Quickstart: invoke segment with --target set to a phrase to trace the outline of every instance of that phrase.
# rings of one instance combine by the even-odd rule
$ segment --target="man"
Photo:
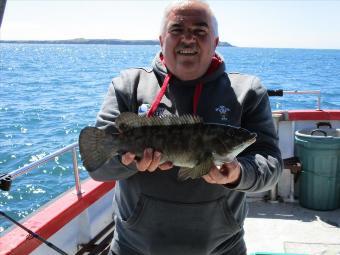
[[[120,76],[113,80],[97,118],[96,126],[103,128],[114,124],[115,118],[122,112],[129,111],[147,115],[188,114],[197,114],[207,122],[241,126],[257,134],[257,142],[242,153],[232,162],[223,164],[221,168],[212,167],[207,175],[202,178],[180,182],[177,178],[178,168],[173,166],[170,161],[159,165],[161,153],[150,148],[145,150],[143,158],[137,160],[131,151],[114,158],[89,174],[95,179],[102,181],[118,180],[115,189],[114,204],[116,228],[111,249],[114,254],[219,254],[242,255],[246,254],[243,226],[247,211],[245,193],[269,190],[275,185],[280,175],[282,166],[267,93],[256,77],[240,74],[226,74],[224,61],[215,51],[219,40],[216,20],[208,5],[204,2],[191,0],[178,2],[169,6],[165,11],[160,36],[161,52],[156,56],[151,70],[139,68],[122,71]]]

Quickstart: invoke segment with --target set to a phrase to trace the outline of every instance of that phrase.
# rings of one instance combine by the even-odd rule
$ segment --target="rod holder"
[[[12,179],[12,178],[10,174],[3,174],[1,175],[0,176],[0,189],[4,191],[9,191],[11,187]]]

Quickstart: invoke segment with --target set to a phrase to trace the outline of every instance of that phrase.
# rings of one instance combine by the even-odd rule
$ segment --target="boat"
[[[298,186],[300,181],[299,177],[303,164],[296,155],[296,147],[294,139],[296,131],[304,129],[314,129],[319,122],[336,129],[340,137],[340,110],[328,110],[320,108],[320,91],[274,91],[268,90],[270,96],[281,96],[285,94],[316,94],[318,98],[318,105],[316,110],[287,110],[273,111],[273,117],[279,137],[279,146],[281,150],[285,165],[283,173],[276,187],[267,192],[249,195],[248,200],[250,211],[245,223],[245,238],[249,251],[253,254],[272,254],[289,251],[298,254],[320,254],[325,251],[335,251],[339,253],[323,253],[321,254],[340,254],[340,201],[338,201],[339,207],[324,211],[307,209],[301,206],[299,202]],[[5,231],[0,239],[0,255],[31,254],[39,255],[46,254],[107,254],[114,230],[112,201],[116,182],[98,182],[89,178],[81,182],[79,178],[77,156],[78,143],[73,143],[35,162],[0,177],[2,189],[10,189],[11,182],[25,173],[65,153],[71,154],[73,162],[75,181],[75,186],[21,221],[11,228]],[[314,253],[318,249],[320,253]],[[264,238],[259,239],[259,235]]]
[[[286,252],[297,254],[340,254],[340,208],[324,211],[307,209],[300,205],[298,188],[301,181],[300,175],[304,165],[297,156],[294,138],[297,131],[304,129],[314,129],[318,124],[322,123],[335,129],[340,133],[340,109],[334,110],[321,109],[320,102],[320,91],[268,91],[270,96],[284,96],[284,94],[316,94],[318,105],[316,110],[288,110],[272,111],[279,138],[279,146],[281,150],[285,165],[283,173],[277,185],[271,191],[248,195],[248,200],[250,210],[245,222],[245,238],[248,250],[252,254],[282,254]],[[114,230],[114,217],[112,203],[115,186],[115,181],[107,182],[98,182],[89,178],[81,182],[79,176],[77,157],[79,144],[75,143],[62,148],[35,162],[5,174],[0,175],[0,189],[9,191],[12,183],[17,178],[21,178],[26,173],[64,154],[69,154],[72,158],[75,181],[75,186],[40,208],[35,212],[18,222],[0,210],[0,216],[14,223],[10,228],[0,234],[0,255],[19,255],[32,254],[36,255],[55,254],[107,254],[109,249]],[[6,0],[1,0],[0,5],[0,27],[6,3]]]

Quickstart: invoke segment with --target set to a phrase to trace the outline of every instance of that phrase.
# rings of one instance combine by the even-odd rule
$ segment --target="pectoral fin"
[[[180,168],[177,177],[179,181],[183,181],[189,179],[189,178],[194,179],[199,178],[208,173],[213,163],[212,158],[209,158],[204,161],[203,161],[194,167],[192,168]]]

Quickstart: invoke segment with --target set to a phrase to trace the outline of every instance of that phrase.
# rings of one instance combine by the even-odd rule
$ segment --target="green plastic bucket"
[[[306,129],[295,132],[295,153],[299,158],[302,164],[302,173],[300,177],[300,183],[299,198],[300,204],[304,207],[317,210],[332,210],[340,207],[340,129],[333,129]]]
[[[302,206],[310,209],[321,210],[331,210],[336,209],[340,207],[340,179],[324,176],[319,175],[312,172],[306,171],[302,171],[300,178],[300,182],[299,201]]]

